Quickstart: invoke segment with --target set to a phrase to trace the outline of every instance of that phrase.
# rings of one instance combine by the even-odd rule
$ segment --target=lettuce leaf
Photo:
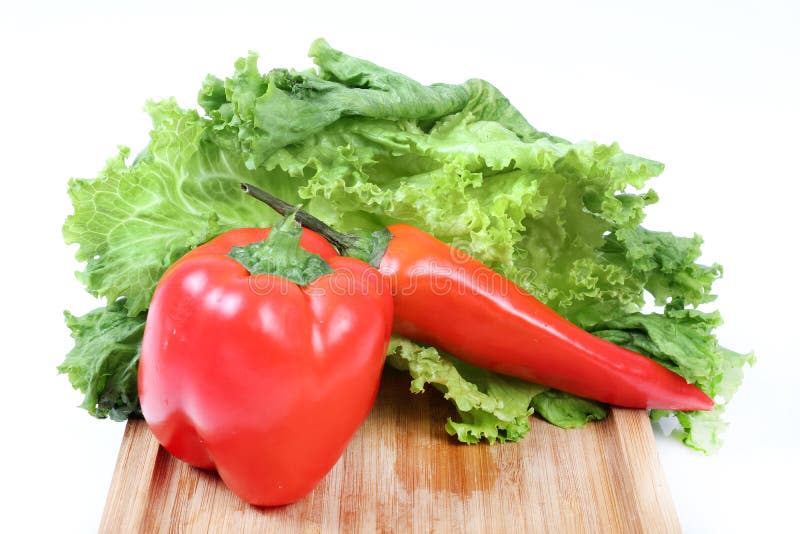
[[[591,419],[604,419],[607,414],[607,407],[600,403],[574,396],[512,377],[500,375],[463,362],[432,347],[420,345],[395,335],[391,341],[388,351],[387,363],[397,369],[409,372],[412,378],[411,390],[414,394],[424,392],[426,384],[430,384],[454,404],[459,417],[458,422],[449,417],[444,429],[451,435],[457,436],[458,440],[467,443],[477,443],[483,439],[492,442],[518,441],[530,431],[529,417],[536,410],[543,418],[563,428],[582,428]]]
[[[306,210],[343,231],[370,231],[398,221],[415,225],[488,264],[580,326],[657,360],[726,403],[741,380],[742,368],[753,357],[720,348],[713,332],[720,322],[718,313],[698,311],[697,306],[713,302],[712,284],[722,273],[721,266],[698,264],[702,240],[644,228],[645,208],[659,199],[654,191],[645,188],[647,180],[663,171],[663,164],[623,152],[617,144],[573,143],[533,128],[496,88],[482,80],[424,86],[407,77],[336,50],[320,39],[309,51],[318,69],[259,72],[255,53],[237,61],[231,78],[207,77],[197,97],[205,115],[179,108],[172,100],[148,106],[154,122],[150,145],[132,164],[126,164],[127,150],[111,160],[98,179],[72,180],[69,190],[76,210],[63,227],[66,241],[79,244],[78,258],[88,262],[80,277],[90,292],[114,302],[123,296],[128,316],[136,317],[146,309],[159,275],[184,252],[231,227],[269,225],[275,216],[237,191],[238,181],[248,180],[292,202],[302,202]],[[411,373],[413,392],[430,384],[454,403],[459,418],[447,421],[445,429],[465,442],[519,440],[530,428],[526,419],[534,412],[560,426],[575,427],[605,416],[604,405],[471,367],[435,349],[396,338],[390,347],[389,362]],[[721,427],[721,408],[708,414],[677,414],[684,443],[700,449],[713,450]],[[648,293],[659,308],[646,315],[642,310]]]
[[[98,308],[80,317],[65,312],[66,322],[75,341],[74,347],[68,354],[65,360],[58,368],[59,372],[67,374],[73,387],[85,395],[81,407],[97,418],[109,417],[119,422],[130,417],[142,416],[138,400],[137,377],[139,356],[146,319],[146,312],[133,317],[128,315],[124,300],[119,300],[106,307]]]
[[[159,278],[171,264],[192,248],[230,229],[246,226],[268,226],[277,216],[242,195],[238,183],[249,180],[297,202],[298,197],[290,181],[271,179],[268,172],[247,170],[238,154],[227,153],[205,139],[208,121],[195,112],[182,109],[171,99],[157,103],[149,103],[146,108],[153,120],[149,146],[129,165],[125,164],[131,151],[123,146],[117,156],[109,160],[97,179],[72,179],[68,188],[75,212],[64,222],[63,233],[66,242],[80,244],[75,257],[88,263],[78,276],[91,294],[104,297],[111,303],[124,296],[129,315],[136,316],[147,308]]]
[[[708,313],[693,309],[685,309],[681,301],[677,299],[667,305],[663,314],[651,314],[633,313],[587,328],[598,336],[646,355],[679,374],[698,387],[715,400],[717,406],[711,412],[676,412],[664,410],[652,410],[651,417],[655,421],[671,417],[678,426],[674,428],[674,434],[688,446],[707,453],[717,450],[722,444],[720,436],[726,426],[721,419],[725,404],[729,402],[743,380],[743,368],[745,364],[753,365],[755,361],[753,354],[741,354],[719,346],[713,330],[722,323],[718,312]]]
[[[516,441],[529,432],[530,428],[528,417],[534,411],[530,406],[533,398],[547,388],[512,378],[493,375],[487,371],[469,366],[443,354],[433,347],[425,347],[395,336],[390,343],[387,362],[393,367],[410,373],[412,380],[410,390],[414,393],[424,392],[426,384],[430,384],[455,405],[460,421],[448,418],[445,428],[448,433],[457,436],[461,442],[476,443],[483,439],[490,441]]]
[[[595,401],[568,394],[564,392],[551,389],[533,398],[532,402],[536,411],[541,417],[555,425],[564,428],[584,428],[591,420],[603,420],[608,415],[608,407]]]

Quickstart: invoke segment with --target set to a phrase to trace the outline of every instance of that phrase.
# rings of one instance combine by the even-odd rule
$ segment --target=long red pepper
[[[474,365],[585,397],[624,407],[684,410],[710,410],[715,404],[706,394],[680,376],[647,357],[597,337],[571,323],[524,290],[480,262],[411,225],[395,224],[368,237],[339,233],[305,212],[297,211],[296,220],[325,237],[341,252],[370,261],[390,283],[394,304],[394,332],[416,341],[432,345]],[[295,207],[250,184],[241,184],[246,192],[282,213],[293,211]]]

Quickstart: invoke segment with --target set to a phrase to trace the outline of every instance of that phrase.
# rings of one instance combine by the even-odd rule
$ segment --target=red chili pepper
[[[370,261],[391,284],[394,303],[394,331],[408,338],[437,347],[471,364],[585,397],[624,407],[684,410],[710,410],[715,404],[706,394],[680,376],[647,357],[592,335],[563,318],[540,301],[485,265],[417,228],[403,224],[395,224],[366,238],[337,232],[309,214],[298,212],[298,221],[329,239],[340,251]],[[242,184],[245,191],[282,213],[295,208],[248,184]]]
[[[357,259],[339,256],[323,238],[288,221],[278,229],[244,229],[231,231],[188,253],[167,271],[158,284],[147,318],[139,366],[139,396],[144,417],[156,438],[174,456],[200,468],[216,469],[226,485],[247,502],[258,505],[278,505],[293,502],[311,491],[337,461],[354,432],[366,418],[377,392],[391,328],[392,301],[377,270]]]

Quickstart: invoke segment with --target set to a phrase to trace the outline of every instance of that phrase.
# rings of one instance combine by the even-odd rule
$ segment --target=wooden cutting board
[[[409,394],[407,376],[392,370],[386,370],[376,405],[336,466],[310,495],[291,505],[274,508],[257,508],[246,504],[229,491],[214,473],[199,470],[172,458],[156,441],[143,421],[132,421],[127,424],[101,524],[100,532],[257,532],[261,533],[374,532],[495,532],[500,533],[533,532],[680,532],[680,526],[658,458],[651,426],[644,410],[614,409],[606,420],[579,430],[563,430],[534,418],[531,432],[521,443],[467,446],[456,442],[444,432],[443,424],[453,408],[434,390],[421,395]]]

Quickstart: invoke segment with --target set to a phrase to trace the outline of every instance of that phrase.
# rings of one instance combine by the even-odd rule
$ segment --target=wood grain
[[[435,392],[411,396],[406,376],[387,369],[376,406],[335,467],[312,493],[293,505],[274,508],[259,508],[248,505],[231,493],[214,473],[202,471],[174,459],[156,442],[143,421],[131,421],[127,425],[101,524],[100,532],[186,533],[197,532],[323,533],[328,532],[455,532],[680,532],[680,527],[658,458],[650,424],[645,411],[614,409],[606,420],[581,430],[563,430],[533,418],[531,433],[519,444],[467,446],[455,443],[443,430],[443,421],[451,412],[450,405]]]

